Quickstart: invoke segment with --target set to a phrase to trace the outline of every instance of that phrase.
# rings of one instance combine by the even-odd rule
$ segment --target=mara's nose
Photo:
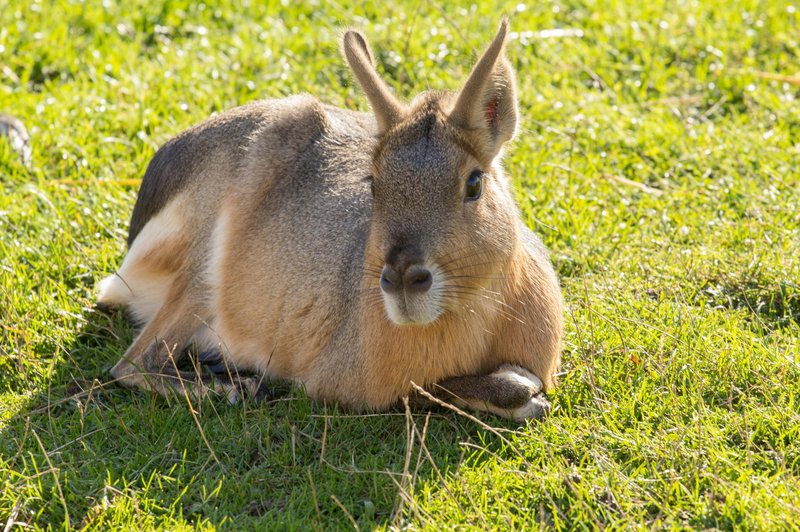
[[[383,269],[380,280],[380,284],[383,291],[390,294],[398,294],[404,290],[408,293],[415,294],[420,294],[428,291],[432,284],[432,275],[430,271],[423,266],[418,264],[402,265],[400,270],[386,263]]]
[[[422,265],[412,265],[406,269],[403,275],[403,281],[406,292],[417,293],[423,293],[429,290],[432,284],[432,276],[430,271]]]

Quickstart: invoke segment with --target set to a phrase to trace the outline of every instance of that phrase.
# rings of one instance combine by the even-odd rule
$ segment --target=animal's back
[[[184,131],[164,144],[149,163],[141,184],[130,222],[128,241],[129,248],[147,223],[181,192],[187,191],[191,194],[209,197],[220,193],[222,188],[236,178],[236,170],[244,156],[248,140],[255,131],[275,121],[270,101],[257,101],[224,112],[208,119]]]
[[[331,262],[336,252],[358,253],[358,233],[369,207],[367,183],[359,183],[368,172],[367,162],[372,135],[370,115],[323,106],[307,95],[277,100],[259,101],[221,113],[181,133],[158,150],[145,173],[131,220],[128,241],[130,250],[117,274],[104,280],[100,288],[100,303],[128,306],[135,320],[146,323],[161,307],[176,275],[182,272],[197,280],[192,288],[200,299],[211,299],[208,280],[202,274],[216,267],[212,262],[220,242],[211,237],[215,228],[224,223],[219,214],[224,198],[232,199],[238,212],[249,212],[244,220],[254,223],[254,230],[270,229],[263,239],[247,239],[250,252],[265,244],[267,253],[278,257],[274,272],[266,271],[267,277],[291,272],[306,285],[326,276],[324,272],[311,276],[310,267]],[[346,234],[351,239],[349,248],[341,239]],[[249,264],[266,264],[264,256]],[[211,320],[217,309],[208,309]],[[330,203],[331,196],[340,200]]]

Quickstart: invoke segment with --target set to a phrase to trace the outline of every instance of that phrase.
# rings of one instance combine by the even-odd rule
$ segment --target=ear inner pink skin
[[[487,122],[493,133],[496,134],[497,132],[497,117],[498,99],[492,99],[486,103],[485,108],[485,114]]]

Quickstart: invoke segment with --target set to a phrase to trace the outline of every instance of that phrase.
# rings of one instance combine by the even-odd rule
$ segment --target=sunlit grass
[[[0,110],[20,117],[32,132],[34,165],[27,171],[0,140],[0,527],[14,522],[45,528],[287,529],[371,527],[496,528],[631,526],[773,529],[800,523],[800,208],[800,6],[790,2],[654,1],[449,3],[153,2],[5,2],[0,1]],[[102,384],[133,334],[124,320],[92,311],[94,283],[119,265],[138,182],[153,151],[170,137],[215,112],[255,99],[307,92],[335,105],[367,110],[338,54],[338,36],[344,26],[359,26],[371,37],[381,69],[399,95],[409,97],[426,88],[455,88],[492,34],[501,13],[509,13],[515,35],[508,52],[518,74],[522,125],[505,161],[526,220],[546,241],[561,276],[568,311],[563,373],[549,421],[522,427],[486,416],[484,426],[450,412],[356,416],[312,403],[298,390],[282,387],[283,397],[268,406],[172,402]]]

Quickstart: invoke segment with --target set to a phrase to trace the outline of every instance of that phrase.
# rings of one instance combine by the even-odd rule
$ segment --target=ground
[[[399,2],[130,2],[6,0],[0,8],[0,111],[20,117],[32,134],[33,163],[28,170],[0,140],[0,527],[109,529],[506,528],[664,527],[774,529],[800,523],[800,179],[797,168],[800,157],[800,6],[784,1],[567,0],[523,3]],[[374,44],[381,71],[403,98],[427,88],[457,88],[505,12],[515,33],[507,48],[519,80],[521,128],[505,159],[525,220],[550,247],[566,300],[566,331],[560,385],[550,396],[555,409],[545,422],[522,425],[483,415],[471,418],[449,411],[356,415],[313,403],[292,387],[268,405],[167,401],[107,384],[110,368],[131,340],[132,330],[121,316],[101,314],[93,309],[93,286],[122,262],[129,217],[143,170],[159,144],[213,113],[255,99],[307,92],[335,105],[367,110],[338,53],[338,37],[345,26],[361,27]]]

